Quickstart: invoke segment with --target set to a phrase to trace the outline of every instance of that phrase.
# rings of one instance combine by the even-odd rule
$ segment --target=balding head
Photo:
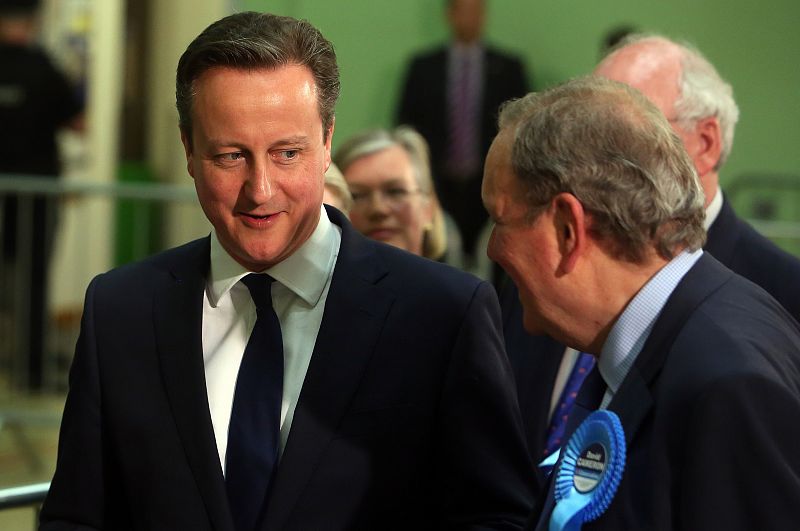
[[[680,84],[682,51],[677,45],[664,39],[653,38],[633,43],[618,49],[605,58],[595,69],[595,74],[624,83],[639,90],[659,108],[669,120],[676,119],[674,107],[680,95]]]
[[[718,171],[726,160],[732,147],[735,127],[738,117],[738,109],[735,103],[730,85],[723,80],[714,68],[698,51],[687,45],[677,43],[663,37],[635,35],[626,39],[597,66],[595,74],[633,86],[647,96],[664,114],[682,140],[694,163],[701,178],[708,203],[714,197],[718,184]]]

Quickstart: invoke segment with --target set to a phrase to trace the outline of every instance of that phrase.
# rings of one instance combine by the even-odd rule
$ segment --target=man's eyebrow
[[[222,137],[218,138],[211,138],[207,139],[207,143],[209,146],[218,147],[224,146],[229,147],[235,147],[244,150],[248,147],[243,143],[239,141]],[[274,142],[273,146],[299,145],[304,146],[310,143],[308,135],[294,135],[280,139]]]
[[[277,147],[291,145],[306,145],[310,144],[308,136],[304,135],[296,135],[288,137],[276,141],[273,145]]]
[[[229,147],[236,147],[244,150],[244,145],[240,142],[223,138],[208,138],[206,141],[207,145],[214,147],[220,147],[224,146]]]

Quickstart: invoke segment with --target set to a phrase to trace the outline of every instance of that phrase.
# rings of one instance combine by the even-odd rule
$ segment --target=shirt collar
[[[293,254],[274,266],[264,271],[305,301],[313,307],[320,299],[335,264],[338,249],[336,229],[328,217],[323,206],[319,221],[312,235]],[[216,307],[219,301],[239,280],[250,272],[230,256],[220,243],[215,231],[211,232],[210,273],[206,288],[211,306]]]
[[[449,48],[449,52],[453,58],[460,58],[466,56],[471,56],[472,59],[476,59],[482,55],[484,47],[481,41],[476,41],[469,44],[465,44],[458,42],[453,42]]]
[[[721,210],[723,203],[723,195],[718,186],[717,188],[714,197],[705,210],[705,216],[703,224],[706,231],[708,231],[711,226],[718,216]]]
[[[598,363],[598,368],[612,395],[615,393],[628,373],[650,334],[655,322],[668,299],[683,277],[701,256],[703,251],[699,249],[693,252],[684,251],[670,261],[653,276],[639,291],[626,307],[612,328],[607,339],[602,348]]]

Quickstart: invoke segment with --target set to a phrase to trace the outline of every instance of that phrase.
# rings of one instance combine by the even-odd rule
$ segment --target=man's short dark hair
[[[316,82],[318,107],[326,138],[334,120],[336,103],[340,89],[339,71],[333,46],[316,28],[307,21],[265,13],[243,12],[225,17],[207,27],[187,48],[179,60],[176,79],[176,102],[181,130],[191,140],[192,120],[192,105],[195,81],[206,71],[215,67],[242,69],[274,68],[292,65],[305,66],[309,68]]]

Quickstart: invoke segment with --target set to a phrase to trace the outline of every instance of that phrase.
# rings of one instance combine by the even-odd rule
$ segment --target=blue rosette
[[[607,410],[598,410],[589,415],[573,434],[562,451],[563,455],[554,480],[554,492],[556,503],[550,519],[549,531],[571,531],[580,530],[582,525],[598,518],[608,507],[612,501],[621,480],[625,465],[626,445],[621,422],[616,414]]]

